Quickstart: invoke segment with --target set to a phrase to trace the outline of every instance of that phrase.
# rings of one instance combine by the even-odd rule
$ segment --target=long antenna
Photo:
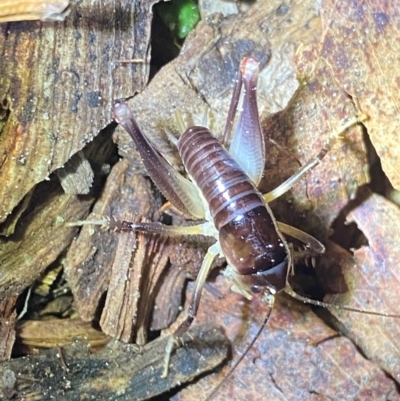
[[[244,351],[235,362],[227,374],[223,379],[212,391],[205,400],[206,401],[212,400],[214,395],[217,393],[222,386],[230,377],[234,371],[240,363],[248,353],[255,343],[266,326],[268,322],[271,315],[274,303],[275,297],[272,295],[268,295],[267,300],[268,305],[269,309],[262,323],[258,329],[255,335],[250,342],[246,347]]]
[[[302,296],[296,293],[288,284],[284,291],[293,298],[302,302],[313,305],[328,308],[333,308],[338,310],[342,310],[359,313],[377,316],[381,316],[393,318],[400,318],[400,315],[379,312],[366,310],[361,308],[357,308],[339,305],[334,303],[329,303],[321,301],[315,300]]]
[[[392,318],[400,318],[400,315],[371,311],[359,308],[349,307],[336,304],[311,299],[297,294],[288,284],[284,291],[293,298],[304,303],[327,308],[331,308],[370,315],[381,316]],[[212,391],[207,397],[205,401],[212,400],[213,396],[219,391],[222,386],[229,378],[240,363],[244,358],[255,343],[266,326],[271,315],[275,298],[273,294],[269,294],[265,299],[269,306],[269,310],[257,332],[245,349],[224,378]]]

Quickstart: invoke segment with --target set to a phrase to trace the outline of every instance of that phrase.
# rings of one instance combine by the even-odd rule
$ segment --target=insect
[[[187,318],[176,331],[166,347],[163,377],[168,375],[169,359],[177,342],[189,328],[196,315],[200,302],[203,287],[215,256],[225,256],[227,263],[225,274],[232,284],[232,289],[250,299],[257,293],[270,307],[262,328],[266,324],[272,309],[275,293],[285,291],[299,300],[317,305],[361,312],[366,311],[310,300],[295,293],[288,284],[288,278],[297,259],[302,259],[306,256],[314,256],[324,252],[324,246],[317,240],[303,231],[276,221],[267,203],[290,189],[300,178],[321,161],[332,145],[328,143],[324,149],[307,163],[294,175],[270,193],[263,195],[256,188],[263,174],[265,156],[264,141],[260,125],[257,107],[257,93],[258,62],[252,58],[245,58],[241,63],[229,110],[222,143],[217,140],[206,127],[189,127],[176,143],[190,179],[183,177],[157,152],[141,132],[129,107],[123,103],[117,103],[114,108],[115,120],[121,124],[133,139],[151,178],[163,194],[183,214],[192,219],[206,220],[204,223],[185,227],[165,226],[158,223],[142,223],[110,220],[106,224],[111,228],[130,231],[134,230],[171,236],[202,235],[215,238],[216,242],[208,250],[195,283],[195,287]],[[286,240],[285,236],[291,236],[305,244],[306,249],[301,251],[294,250]],[[231,139],[235,118],[239,108],[240,113]],[[354,119],[344,126],[342,130],[358,121]],[[84,224],[96,224],[89,221]]]
[[[196,315],[200,302],[202,289],[215,257],[224,256],[228,264],[224,274],[232,283],[232,289],[250,299],[258,292],[272,308],[275,294],[283,290],[299,300],[321,306],[334,307],[359,312],[367,312],[360,309],[339,306],[308,299],[295,293],[287,282],[296,260],[309,256],[315,256],[324,252],[324,246],[316,239],[302,231],[277,221],[267,203],[289,190],[302,177],[322,160],[331,147],[331,142],[296,173],[272,192],[264,195],[256,189],[263,175],[265,156],[264,141],[259,120],[256,91],[258,74],[258,62],[250,57],[242,60],[229,109],[222,144],[217,140],[207,128],[198,126],[188,128],[177,141],[178,150],[190,179],[184,178],[154,149],[140,130],[129,107],[123,103],[117,103],[114,109],[115,119],[127,131],[134,141],[151,178],[166,198],[188,218],[206,220],[201,224],[185,227],[166,226],[156,223],[135,223],[120,221],[110,221],[110,227],[122,230],[135,230],[166,235],[202,235],[215,238],[216,242],[208,249],[195,283],[195,287],[187,318],[176,331],[166,350],[164,377],[168,374],[169,358],[177,341],[188,330]],[[304,243],[307,249],[296,252],[285,239],[286,234]],[[241,111],[231,140],[232,129],[239,103]],[[359,120],[355,119],[343,126],[341,132]],[[381,313],[371,312],[377,316]]]

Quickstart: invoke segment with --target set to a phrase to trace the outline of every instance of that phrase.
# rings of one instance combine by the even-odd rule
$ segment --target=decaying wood
[[[35,185],[45,179],[55,170],[63,166],[71,156],[81,149],[96,136],[111,120],[111,106],[114,99],[128,97],[142,90],[147,81],[149,72],[149,45],[152,1],[139,1],[121,0],[114,3],[84,0],[80,2],[75,2],[68,17],[64,22],[53,23],[27,22],[0,24],[0,47],[2,56],[0,60],[0,103],[2,107],[2,141],[0,147],[1,158],[0,183],[0,221],[4,221],[16,206]],[[131,60],[143,60],[138,63]]]
[[[9,295],[19,294],[25,288],[32,284],[49,265],[54,262],[67,247],[77,233],[77,227],[69,227],[64,223],[85,217],[94,200],[94,196],[83,197],[65,194],[57,180],[50,180],[38,184],[30,198],[29,207],[24,211],[23,218],[16,226],[15,232],[8,238],[0,238],[0,297],[5,300]],[[109,130],[99,135],[98,139],[88,146],[87,155],[94,164],[101,165],[110,158],[114,151]],[[91,158],[93,154],[97,156],[93,159]],[[100,176],[97,181],[101,180]]]
[[[151,329],[156,331],[164,329],[170,326],[176,319],[178,313],[181,309],[182,301],[182,289],[187,278],[187,275],[185,271],[173,265],[170,265],[164,277],[161,286],[154,301],[154,308],[151,319]]]
[[[78,318],[72,318],[70,319],[35,320],[19,321],[16,328],[19,343],[18,348],[19,351],[23,350],[27,354],[32,354],[37,353],[40,349],[47,348],[63,347],[79,339],[88,343],[93,350],[97,349],[105,345],[109,342],[110,338],[100,331],[93,328],[90,323],[84,322]]]
[[[6,299],[10,296],[21,293],[23,289],[32,284],[47,267],[60,255],[76,234],[77,228],[65,227],[65,221],[69,221],[83,215],[94,199],[81,200],[74,195],[65,195],[57,183],[51,181],[37,187],[32,199],[30,209],[24,216],[24,225],[19,224],[13,235],[13,240],[0,239],[0,258],[1,262],[0,289],[0,295],[2,299]]]
[[[10,358],[16,335],[15,328],[16,312],[14,308],[17,297],[15,296],[11,296],[7,299],[0,301],[0,317],[1,315],[0,324],[0,361],[6,360]]]
[[[138,247],[132,267],[134,271],[137,271],[140,278],[140,298],[138,304],[138,310],[136,316],[136,344],[143,345],[147,343],[147,334],[149,329],[152,313],[155,306],[155,300],[156,296],[160,290],[162,276],[167,265],[170,248],[168,243],[168,239],[156,236],[149,236],[143,233],[139,233],[138,238]]]
[[[170,374],[167,379],[161,379],[167,337],[154,341],[140,349],[136,346],[114,342],[100,352],[92,354],[84,343],[78,342],[61,349],[45,351],[41,354],[13,360],[0,365],[0,396],[4,399],[20,400],[40,398],[50,390],[53,397],[67,401],[80,399],[84,396],[95,399],[132,400],[146,400],[191,380],[198,375],[213,369],[224,361],[228,352],[228,342],[218,329],[208,325],[195,327],[185,338],[185,346],[172,355]]]
[[[142,89],[147,81],[149,72],[148,57],[151,20],[151,1],[136,2],[122,1],[104,6],[102,2],[83,1],[75,4],[65,22],[43,24],[39,22],[5,23],[0,25],[0,45],[2,56],[0,60],[0,127],[1,131],[0,208],[1,233],[9,237],[0,239],[0,297],[13,299],[36,280],[40,275],[68,247],[78,229],[65,226],[65,222],[83,218],[93,201],[94,196],[78,197],[75,193],[87,193],[93,177],[87,158],[95,165],[97,178],[91,194],[97,191],[104,165],[110,158],[110,140],[104,137],[92,155],[80,154],[81,162],[71,173],[64,168],[59,174],[69,195],[64,192],[53,177],[47,182],[51,173],[64,166],[71,157],[86,146],[111,120],[111,105],[115,98],[129,96]],[[17,5],[24,3],[24,10],[28,11],[27,4],[33,7],[45,4],[54,6],[63,4],[65,9],[68,2],[31,2],[2,2],[0,9],[9,16],[18,14]],[[137,65],[132,59],[143,61]],[[135,15],[135,25],[131,23]]]
[[[79,151],[70,158],[64,166],[56,171],[57,175],[66,194],[88,194],[93,183],[94,173],[89,162],[85,157],[82,151]]]
[[[160,277],[166,266],[168,259],[167,239],[156,236],[150,236],[139,233],[126,232],[117,234],[118,243],[110,274],[110,280],[105,304],[99,324],[104,332],[125,342],[130,342],[134,340],[136,344],[144,346],[147,342],[147,334],[154,304],[154,299],[160,287]],[[124,219],[128,221],[133,219]]]
[[[118,263],[113,267],[118,246],[126,239],[129,243],[129,236],[119,238],[119,233],[112,232],[100,226],[87,226],[82,228],[79,238],[71,246],[64,262],[66,276],[75,297],[75,305],[80,316],[85,320],[91,320],[95,315],[100,298],[109,285],[110,275],[117,274],[115,278],[118,282]],[[131,166],[124,160],[113,167],[102,194],[88,219],[109,217],[122,219],[128,213],[132,215],[143,216],[150,219],[157,219],[157,211],[161,204],[154,196],[150,181],[142,176],[135,173]],[[130,261],[136,247],[133,239],[131,248],[125,246],[125,260],[121,266],[124,285],[128,285],[127,279]],[[117,292],[122,291],[120,295],[124,296],[125,290],[119,288]]]
[[[73,194],[66,195],[53,174],[49,183],[42,181],[79,151],[110,122],[112,101],[117,98],[130,98],[144,87],[148,73],[151,1],[132,2],[120,0],[116,6],[85,0],[75,6],[64,23],[51,24],[31,23],[0,25],[0,47],[4,56],[0,61],[0,126],[2,130],[0,186],[2,233],[10,237],[0,242],[0,293],[4,298],[4,310],[11,311],[18,293],[31,284],[65,249],[78,231],[65,225],[86,215],[95,195],[102,193],[89,218],[136,218],[140,215],[156,222],[161,201],[149,180],[143,177],[143,166],[127,135],[118,129],[114,137],[124,161],[110,163],[110,154],[93,163],[93,154],[86,148],[82,160],[90,160],[91,167],[78,174],[84,185],[77,185],[76,176],[68,174]],[[264,191],[274,188],[323,147],[330,135],[344,120],[358,111],[356,92],[365,101],[365,94],[357,92],[357,80],[351,83],[351,97],[341,78],[354,76],[346,68],[331,72],[341,59],[340,46],[328,46],[346,30],[334,23],[335,37],[330,31],[332,15],[326,12],[321,21],[316,0],[286,2],[265,0],[256,4],[245,14],[226,18],[214,15],[201,22],[185,43],[180,57],[162,70],[143,93],[129,101],[144,132],[173,165],[181,167],[176,151],[162,132],[176,108],[200,125],[207,107],[209,128],[218,136],[222,133],[238,63],[243,56],[251,54],[261,60],[259,96],[263,128],[270,138]],[[92,226],[83,228],[70,248],[64,263],[66,276],[75,298],[75,307],[82,319],[93,322],[104,300],[100,323],[104,332],[121,339],[145,342],[149,320],[153,320],[152,329],[159,330],[171,324],[179,306],[184,278],[195,272],[202,250],[180,251],[190,243],[184,240],[171,243],[159,238],[127,233],[116,233]],[[193,326],[193,335],[200,334],[201,342],[210,336],[208,345],[189,343],[172,355],[171,373],[166,381],[160,379],[166,339],[151,343],[133,358],[135,347],[116,345],[92,356],[82,345],[67,346],[57,357],[53,351],[0,365],[0,389],[4,398],[22,399],[22,394],[38,398],[51,387],[56,397],[74,400],[85,394],[98,398],[142,399],[158,394],[215,366],[224,359],[226,344],[213,329]],[[328,342],[336,334],[311,313],[306,306],[293,303],[288,307],[278,299],[269,325],[240,371],[228,392],[230,399],[247,397],[236,392],[238,386],[246,390],[247,395],[260,396],[260,382],[269,400],[276,392],[289,398],[300,390],[333,398],[335,386],[328,380],[347,378],[347,383],[372,371],[364,388],[373,391],[376,377],[384,392],[396,394],[395,384],[372,362],[366,361],[348,341]],[[316,170],[280,202],[271,205],[280,218],[322,238],[327,238],[332,223],[368,179],[365,149],[360,130],[353,129]],[[196,320],[221,318],[221,323],[234,322],[229,336],[235,341],[235,358],[244,347],[243,338],[250,340],[267,306],[245,304],[217,280],[218,292],[228,295],[221,301],[205,290],[205,305]],[[181,399],[196,399],[219,381],[221,377],[200,380],[190,396],[180,393]],[[1,324],[2,357],[10,356],[14,331]],[[208,353],[221,352],[205,370],[195,370],[202,361],[198,348]],[[391,27],[386,16],[378,12],[375,27],[380,36]],[[75,196],[89,189],[91,170],[94,175],[95,187],[90,196]],[[370,246],[383,259],[389,250],[378,248],[379,238]],[[384,367],[395,379],[397,372],[392,359]],[[326,272],[337,254],[328,247]],[[398,324],[379,321],[378,331],[383,324],[395,334]],[[321,388],[314,377],[322,377],[329,381],[329,388]],[[112,167],[105,188],[98,178]],[[350,268],[359,262],[347,253],[346,266]],[[189,375],[174,375],[178,365],[184,370],[190,367]],[[163,269],[169,256],[174,267],[168,272]],[[351,216],[357,221],[364,221],[358,211]],[[376,204],[365,206],[374,216]],[[379,119],[375,118],[370,127],[378,127]],[[344,349],[343,358],[337,356],[337,349]],[[157,390],[147,385],[151,381],[156,382]],[[60,344],[56,334],[53,343]],[[376,106],[371,101],[368,111]]]
[[[0,22],[22,21],[27,20],[34,20],[38,19],[44,21],[63,21],[68,14],[69,10],[68,8],[69,0],[10,0],[3,0],[0,6]]]

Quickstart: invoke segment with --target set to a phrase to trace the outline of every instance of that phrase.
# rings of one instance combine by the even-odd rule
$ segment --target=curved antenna
[[[290,285],[288,284],[284,291],[293,298],[302,302],[305,303],[326,308],[330,308],[365,314],[377,316],[381,316],[393,318],[400,318],[400,315],[371,311],[359,308],[344,306],[338,304],[325,302],[311,299],[300,295],[294,291]]]
[[[212,391],[205,400],[206,401],[213,399],[215,394],[219,391],[222,386],[230,377],[234,371],[244,358],[255,343],[266,326],[270,318],[273,308],[275,298],[274,295],[269,293],[264,295],[264,300],[268,303],[269,309],[264,319],[257,332],[250,342],[246,347],[244,351],[235,362],[227,374],[223,379]]]

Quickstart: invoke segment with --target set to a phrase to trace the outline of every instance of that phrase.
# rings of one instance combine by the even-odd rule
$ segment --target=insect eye
[[[250,290],[254,293],[260,293],[262,291],[261,287],[257,285],[254,285],[250,287]]]

